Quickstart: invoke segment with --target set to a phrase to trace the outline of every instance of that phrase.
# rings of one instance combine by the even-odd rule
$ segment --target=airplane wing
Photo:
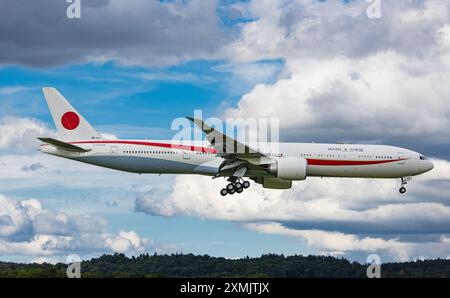
[[[248,157],[246,158],[265,156],[261,153],[247,145],[240,142],[220,132],[206,124],[204,121],[190,117],[186,117],[191,121],[197,125],[205,134],[208,140],[211,144],[215,150],[217,154],[221,156],[232,155],[243,157]]]
[[[90,149],[85,149],[81,147],[77,146],[51,138],[41,138],[40,136],[39,140],[52,146],[62,150],[73,152],[77,152],[82,153],[90,151]]]
[[[204,123],[204,121],[190,117],[186,117],[195,124],[205,133],[206,137],[215,150],[217,155],[223,157],[224,161],[219,168],[219,175],[225,172],[232,173],[229,175],[236,177],[243,177],[249,168],[270,164],[276,162],[276,160],[261,152],[226,135]]]

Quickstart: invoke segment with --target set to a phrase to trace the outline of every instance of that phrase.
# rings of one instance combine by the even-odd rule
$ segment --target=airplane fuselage
[[[204,146],[203,141],[185,145],[168,141],[130,140],[91,140],[85,141],[70,142],[90,151],[81,153],[61,150],[45,144],[40,147],[42,152],[90,164],[117,170],[136,173],[179,174],[196,174],[214,176],[218,174],[223,158],[217,155],[212,147]],[[400,147],[381,145],[338,144],[312,143],[280,143],[276,153],[270,152],[265,152],[273,158],[293,157],[305,159],[307,163],[306,176],[332,177],[377,178],[399,178],[421,174],[432,169],[433,165],[429,160],[419,153]],[[275,177],[271,172],[257,168],[249,168],[245,175],[247,177]]]

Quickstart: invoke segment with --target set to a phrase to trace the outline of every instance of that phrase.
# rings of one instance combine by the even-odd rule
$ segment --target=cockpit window
[[[424,160],[428,159],[424,156],[420,156],[420,158],[419,156],[420,160]]]

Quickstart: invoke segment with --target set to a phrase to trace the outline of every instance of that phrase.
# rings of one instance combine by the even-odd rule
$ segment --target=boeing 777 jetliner
[[[189,118],[204,132],[209,143],[208,146],[202,146],[203,142],[192,144],[170,141],[128,140],[105,140],[71,105],[55,88],[47,87],[43,91],[58,132],[58,139],[43,137],[38,138],[45,143],[40,146],[42,152],[53,155],[99,166],[134,173],[181,174],[195,174],[228,178],[228,184],[220,191],[221,195],[240,193],[250,186],[249,178],[265,188],[280,189],[290,189],[293,181],[305,180],[307,176],[326,177],[391,178],[401,179],[400,193],[406,193],[405,184],[414,176],[433,170],[433,163],[421,154],[404,148],[382,145],[336,144],[302,143],[279,143],[279,152],[264,152],[253,149],[250,145],[242,143],[212,128],[199,119]],[[239,147],[244,150],[226,150]]]

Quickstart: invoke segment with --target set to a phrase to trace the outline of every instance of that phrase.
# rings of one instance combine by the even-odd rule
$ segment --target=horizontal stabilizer
[[[82,153],[90,151],[90,149],[86,149],[64,142],[51,138],[37,138],[40,140],[52,146],[62,150],[73,152],[77,152]]]

